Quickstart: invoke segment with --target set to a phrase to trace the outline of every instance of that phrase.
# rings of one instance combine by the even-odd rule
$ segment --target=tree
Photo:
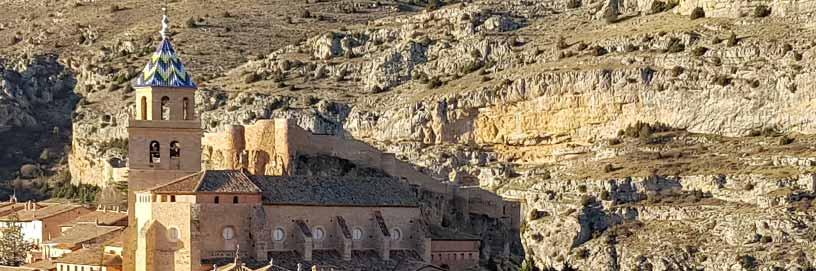
[[[0,230],[0,265],[13,266],[18,266],[24,264],[25,262],[28,251],[33,248],[33,244],[25,240],[22,231],[22,227],[15,219],[11,222],[7,222],[6,226]]]

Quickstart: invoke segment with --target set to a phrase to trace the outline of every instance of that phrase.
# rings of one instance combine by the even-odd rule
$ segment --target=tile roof
[[[417,206],[416,196],[409,185],[393,178],[328,177],[306,176],[287,177],[280,176],[250,176],[256,185],[263,190],[263,204],[294,205],[348,206],[398,206],[413,207]]]
[[[236,170],[206,170],[179,179],[168,184],[151,189],[151,191],[158,193],[195,193],[202,192],[225,193],[260,193],[261,189],[253,183],[244,171]]]
[[[102,248],[86,248],[65,255],[64,257],[54,260],[55,263],[60,263],[80,265],[107,266],[122,266],[122,259],[119,255],[108,254],[103,252]]]
[[[70,229],[64,232],[58,237],[44,243],[47,244],[80,244],[101,238],[105,240],[98,240],[100,241],[104,241],[117,236],[112,234],[125,228],[121,226],[104,226],[93,224],[77,224]]]
[[[186,70],[183,63],[177,54],[169,38],[165,37],[161,42],[153,54],[140,75],[134,81],[134,87],[157,87],[180,88],[197,88],[196,84],[193,82],[192,77]]]
[[[0,217],[0,221],[15,221],[26,222],[43,219],[79,208],[82,208],[82,206],[74,204],[54,204],[46,206],[34,208],[26,210],[20,210],[6,215],[2,217]]]
[[[126,212],[105,211],[94,211],[82,215],[71,221],[59,226],[68,227],[82,223],[92,223],[100,225],[111,226],[115,225],[120,226],[126,226],[127,222],[128,216]]]
[[[42,260],[23,265],[22,268],[30,268],[24,270],[43,270],[41,271],[50,270],[55,270],[56,268],[56,263],[50,260]],[[0,269],[0,271],[2,270],[4,269]]]

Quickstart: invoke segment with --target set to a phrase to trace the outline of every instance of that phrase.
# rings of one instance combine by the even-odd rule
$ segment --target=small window
[[[397,228],[395,228],[391,230],[391,236],[392,240],[393,240],[397,241],[402,239],[402,231]]]
[[[188,120],[190,119],[189,106],[189,99],[186,97],[184,97],[182,101],[182,108],[183,120]]]
[[[161,98],[161,120],[170,120],[170,113],[169,98],[166,96],[165,96]]]
[[[231,226],[227,226],[229,227],[225,227],[222,232],[222,236],[224,240],[230,240],[234,239],[235,235],[235,231],[233,227]]]
[[[234,196],[233,199],[233,203],[235,204],[239,203],[239,198],[238,196]]]
[[[170,202],[176,202],[176,197],[175,195],[171,195],[170,198]]]
[[[363,230],[359,228],[355,228],[352,233],[352,239],[355,240],[361,240],[363,235]]]
[[[179,240],[180,238],[180,234],[178,228],[174,227],[170,227],[168,231],[168,239],[171,241],[175,242]]]
[[[157,141],[151,141],[149,145],[149,160],[150,164],[156,164],[160,163],[160,155],[161,157],[160,150],[160,143]]]
[[[177,141],[172,141],[170,144],[170,157],[172,158],[176,158],[180,157],[180,151],[181,153],[180,147],[180,143]]]
[[[215,196],[214,201],[214,203],[218,204],[220,200],[219,196]]]
[[[141,97],[140,111],[141,115],[141,120],[147,120],[147,98],[143,96],[144,97]]]
[[[286,234],[284,229],[280,227],[278,227],[274,230],[273,235],[274,241],[283,241],[285,238]]]
[[[323,240],[325,236],[325,232],[323,228],[321,227],[316,227],[314,230],[313,234],[314,240]]]

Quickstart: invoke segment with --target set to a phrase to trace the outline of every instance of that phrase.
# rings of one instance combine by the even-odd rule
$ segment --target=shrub
[[[681,66],[676,66],[672,68],[671,72],[673,77],[678,77],[684,73],[685,69]]]
[[[728,47],[732,47],[737,45],[738,41],[737,37],[735,33],[731,33],[726,42],[726,44]]]
[[[426,9],[430,11],[432,11],[437,9],[442,6],[440,0],[429,0],[427,6],[426,4]]]
[[[592,197],[585,195],[581,197],[581,201],[580,202],[581,206],[586,207],[587,207],[593,203],[593,201]]]
[[[311,12],[308,10],[305,9],[301,11],[299,15],[300,15],[301,18],[311,18],[312,16]]]
[[[603,171],[606,173],[607,173],[611,172],[615,170],[614,166],[611,164],[607,164],[603,167]]]
[[[257,73],[253,72],[250,73],[246,74],[244,77],[244,83],[246,84],[250,84],[261,80],[260,76]]]
[[[590,51],[590,54],[594,56],[602,56],[608,53],[608,52],[605,48],[595,45],[597,46],[593,46]]]
[[[607,201],[611,200],[611,193],[610,195],[609,191],[603,191],[600,195],[601,200]]]
[[[620,136],[624,136],[632,138],[639,138],[643,139],[651,137],[652,134],[658,132],[664,132],[677,130],[665,124],[658,122],[651,124],[638,121],[638,122],[633,125],[629,125],[624,129],[619,131],[618,134]]]
[[[693,20],[706,17],[705,16],[705,13],[702,7],[695,7],[692,11],[690,15],[690,19]]]
[[[677,53],[681,52],[685,50],[685,46],[680,39],[674,38],[672,38],[669,43],[667,50],[667,52],[672,53]]]
[[[584,193],[588,192],[587,191],[587,189],[586,185],[579,185],[577,188],[579,192]]]
[[[573,9],[578,8],[582,5],[581,0],[567,0],[566,7],[570,9]]]
[[[718,75],[714,77],[713,82],[713,83],[724,87],[725,86],[727,86],[731,84],[732,80],[731,78],[725,75]]]
[[[585,43],[581,42],[579,42],[576,47],[576,48],[578,51],[582,51],[586,49],[588,47]]]
[[[692,52],[694,56],[699,57],[703,56],[709,49],[705,47],[698,47],[694,49],[693,48]]]
[[[428,89],[435,89],[442,86],[443,84],[443,82],[437,77],[433,77],[435,78],[432,78],[428,81],[427,86]]]
[[[756,260],[753,256],[749,255],[742,255],[737,258],[737,260],[744,269],[751,270],[755,270],[757,266]]]
[[[617,22],[618,18],[618,12],[614,9],[610,7],[604,12],[603,17],[604,21],[609,24]]]
[[[576,257],[579,259],[587,259],[590,255],[590,253],[588,249],[584,248],[580,249],[576,252]]]
[[[562,36],[559,36],[557,40],[556,45],[557,49],[562,50],[567,48],[570,46],[566,43],[566,39]]]
[[[767,6],[763,5],[759,5],[754,8],[752,15],[757,18],[761,18],[769,16],[771,13],[771,9]]]

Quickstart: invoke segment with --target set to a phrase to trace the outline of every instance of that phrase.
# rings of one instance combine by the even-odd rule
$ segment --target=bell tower
[[[195,95],[197,87],[178,56],[168,35],[169,21],[165,5],[161,33],[162,40],[139,76],[132,81],[135,91],[135,110],[128,123],[128,186],[129,230],[126,234],[125,241],[124,269],[128,271],[139,269],[133,262],[136,233],[137,223],[146,223],[136,219],[135,200],[135,193],[170,182],[178,178],[193,174],[201,170],[201,144],[202,132],[200,119],[195,111]]]
[[[129,191],[136,191],[156,186],[201,170],[201,141],[202,133],[200,121],[196,113],[194,104],[197,87],[178,56],[167,34],[169,22],[168,16],[163,17],[162,40],[139,77],[135,79],[134,85],[136,96],[136,110],[129,122],[128,130],[129,140]]]

